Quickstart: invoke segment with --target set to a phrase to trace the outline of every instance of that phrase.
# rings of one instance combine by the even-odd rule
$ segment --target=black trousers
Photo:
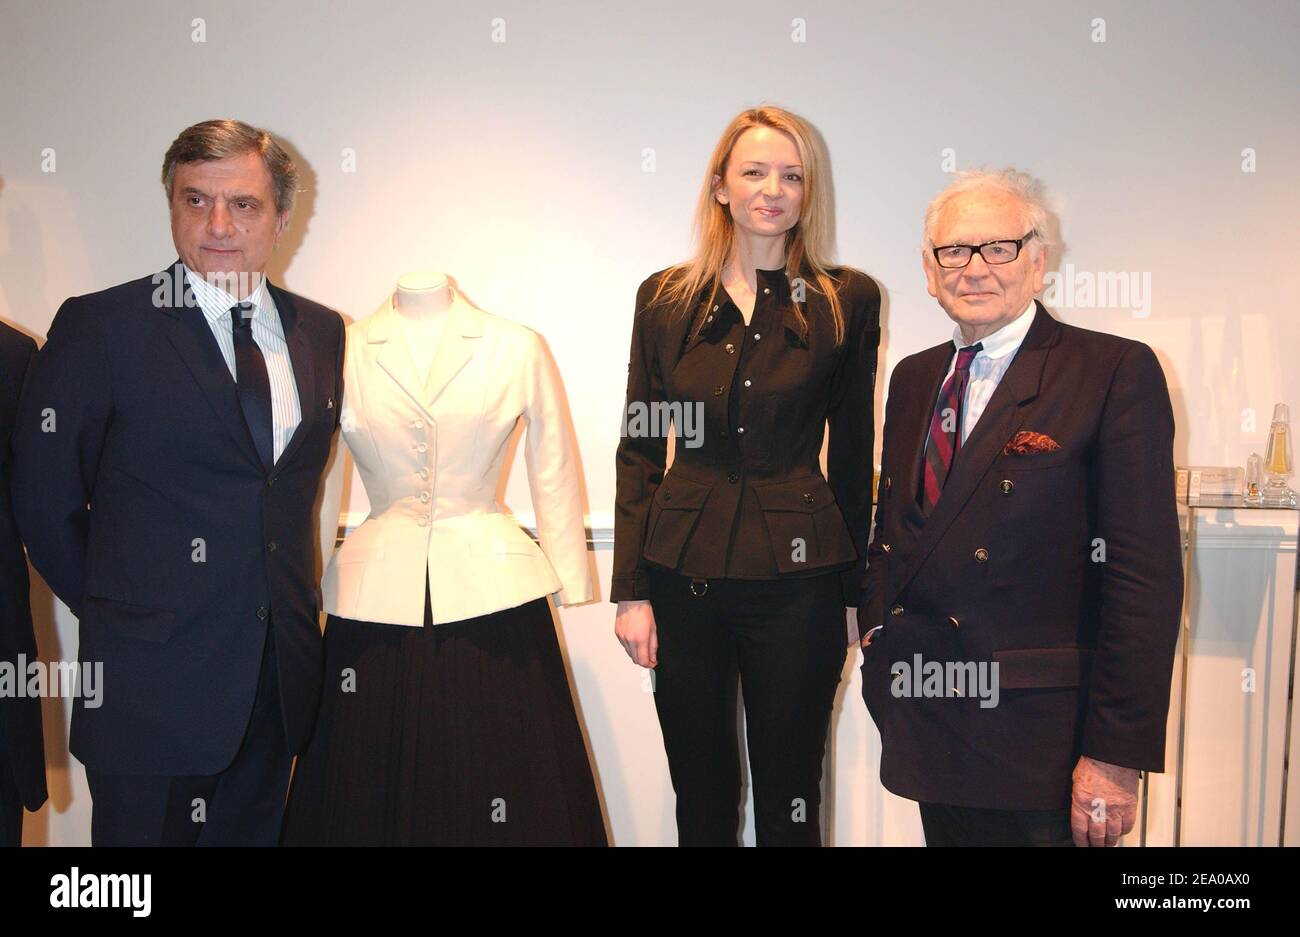
[[[279,840],[292,759],[284,736],[273,632],[268,628],[257,692],[244,738],[231,764],[219,774],[204,776],[161,776],[113,774],[87,768],[87,777],[92,797],[92,844],[96,846],[149,845],[187,846],[200,845],[276,845]]]
[[[743,687],[746,735],[755,806],[756,841],[760,845],[819,845],[822,764],[833,703],[847,653],[845,614],[838,573],[795,579],[761,580],[693,580],[665,570],[650,569],[650,597],[658,634],[658,663],[654,673],[654,696],[676,799],[679,845],[737,845],[740,824],[741,774],[737,720],[737,686]]]
[[[921,802],[919,806],[927,846],[1073,846],[1070,824],[1070,807],[1048,810],[1005,810],[967,807]]]
[[[20,794],[13,776],[13,767],[10,761],[7,743],[3,727],[0,727],[0,846],[21,846],[24,811]]]

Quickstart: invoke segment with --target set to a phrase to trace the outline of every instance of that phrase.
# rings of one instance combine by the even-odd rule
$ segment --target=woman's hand
[[[643,667],[652,668],[656,666],[658,645],[656,625],[650,600],[633,600],[617,602],[615,633],[618,639],[633,661]]]

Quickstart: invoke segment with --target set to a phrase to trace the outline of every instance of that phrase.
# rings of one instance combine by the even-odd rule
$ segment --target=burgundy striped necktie
[[[971,361],[982,348],[982,343],[958,349],[955,369],[945,383],[937,401],[931,421],[926,449],[920,500],[923,513],[928,515],[937,502],[961,443],[962,410]]]

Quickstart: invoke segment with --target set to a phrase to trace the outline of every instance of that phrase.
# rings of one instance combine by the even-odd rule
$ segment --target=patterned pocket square
[[[1048,435],[1036,432],[1020,431],[1004,445],[1003,454],[1008,455],[1027,455],[1060,450],[1061,446]]]

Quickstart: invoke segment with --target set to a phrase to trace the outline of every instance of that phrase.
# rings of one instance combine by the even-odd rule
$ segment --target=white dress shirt
[[[1034,319],[1035,304],[1032,298],[1027,308],[1014,320],[979,341],[982,347],[972,360],[963,403],[962,420],[962,444],[964,445],[1023,341]],[[953,336],[953,343],[957,349],[968,347],[961,336],[960,327],[955,326]],[[946,375],[940,386],[940,393],[955,369],[957,356],[955,352]]]
[[[260,349],[265,360],[270,387],[273,422],[273,460],[278,460],[301,420],[300,403],[289,352],[278,311],[264,277],[255,290],[245,301],[253,304],[252,337]],[[223,355],[233,379],[237,379],[231,316],[231,307],[240,302],[229,293],[183,265],[186,281],[192,290]]]

